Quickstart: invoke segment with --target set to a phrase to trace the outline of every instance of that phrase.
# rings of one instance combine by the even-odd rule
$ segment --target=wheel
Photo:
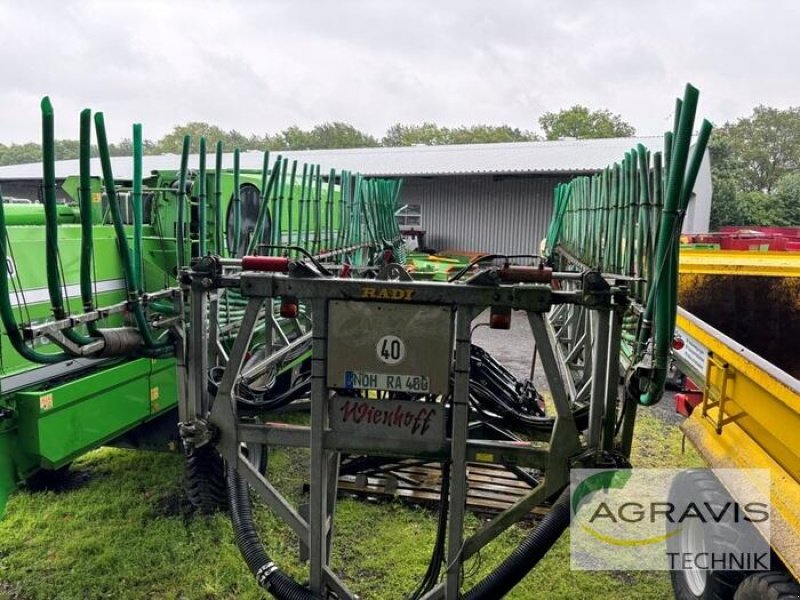
[[[800,600],[800,584],[788,572],[761,572],[749,576],[741,583],[736,592],[733,600]]]
[[[71,462],[57,469],[39,469],[26,478],[26,486],[32,491],[58,491],[66,489],[70,486],[73,473],[70,469]]]
[[[687,555],[695,557],[706,552],[720,553],[725,552],[735,553],[747,538],[742,533],[742,523],[738,523],[736,527],[722,520],[714,524],[713,529],[701,526],[697,519],[686,519],[678,533],[667,540],[668,551],[674,557],[676,552],[681,556]],[[678,600],[732,600],[739,583],[751,573],[743,571],[724,571],[705,569],[693,565],[685,570],[671,570],[670,576],[674,594]],[[674,480],[670,492],[670,503],[676,506],[686,506],[687,498],[699,506],[704,503],[717,510],[734,501],[710,470],[692,470],[683,473]],[[753,529],[752,535],[757,535]]]
[[[214,446],[207,445],[199,448],[195,448],[186,456],[185,465],[185,489],[189,501],[200,513],[209,514],[227,508],[227,490],[225,476],[224,462]]]
[[[185,469],[185,489],[190,503],[202,513],[208,514],[228,508],[224,460],[212,445],[195,448],[186,458]],[[250,461],[260,473],[265,473],[267,462],[267,449],[265,445],[257,444],[242,444],[241,451]]]

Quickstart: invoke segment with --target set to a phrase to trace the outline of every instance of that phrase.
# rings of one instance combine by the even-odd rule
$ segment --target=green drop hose
[[[215,254],[222,256],[224,247],[223,241],[222,212],[222,172],[223,144],[219,140],[216,145],[215,165],[214,186],[214,207],[215,239]]]
[[[143,213],[142,198],[143,176],[143,160],[142,151],[135,150],[142,147],[142,124],[133,124],[133,167],[132,198],[133,226],[133,250],[134,254],[132,287],[137,296],[144,291],[143,276],[143,260],[142,245]]]
[[[44,97],[41,102],[42,120],[43,183],[43,197],[44,201],[46,248],[46,270],[49,296],[54,318],[61,321],[67,317],[62,290],[63,281],[61,275],[59,260],[58,237],[58,209],[56,195],[55,164],[54,112],[49,97]],[[84,335],[70,327],[62,330],[63,336],[73,343],[82,346],[95,342],[92,337]]]
[[[92,312],[94,308],[92,273],[93,251],[93,221],[91,179],[91,109],[84,109],[80,115],[79,160],[79,209],[81,229],[80,288],[83,307],[84,312]],[[97,321],[89,321],[86,329],[93,338],[99,335]]]
[[[188,168],[188,162],[191,140],[190,136],[186,135],[183,140],[180,169],[179,174],[179,188],[176,195],[177,201],[177,220],[176,237],[177,259],[177,266],[179,270],[187,265],[185,258],[185,218],[186,188]]]
[[[150,328],[141,305],[140,297],[135,288],[135,279],[130,251],[128,244],[116,195],[116,191],[103,113],[99,112],[94,115],[98,146],[103,174],[103,183],[109,203],[109,208],[120,254],[120,259],[127,286],[127,298],[130,310],[134,317],[139,332],[146,347],[157,354],[171,352],[174,347],[170,339],[156,340]],[[134,162],[137,155],[141,156],[142,150],[142,144],[134,144]],[[183,195],[179,191],[179,198]]]
[[[241,207],[240,184],[240,149],[234,148],[234,183],[233,196],[232,200],[233,204],[233,247],[228,249],[231,257],[238,257],[241,240]]]
[[[206,192],[206,179],[207,175],[206,166],[206,141],[205,137],[201,137],[199,141],[199,170],[197,199],[198,229],[198,256],[206,256],[207,252],[207,239]]]

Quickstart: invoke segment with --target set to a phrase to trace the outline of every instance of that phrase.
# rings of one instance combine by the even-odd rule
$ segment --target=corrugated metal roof
[[[566,174],[596,171],[621,159],[626,151],[641,143],[653,151],[662,149],[663,139],[659,136],[639,137],[484,144],[319,150],[282,152],[281,155],[298,161],[321,165],[323,173],[331,168],[348,170],[371,176],[425,176],[479,174]],[[0,179],[25,178],[42,178],[41,165],[36,163],[0,167]],[[177,155],[144,156],[144,172],[178,169],[180,160]],[[113,157],[112,162],[115,178],[130,179],[132,175],[132,163],[130,157]],[[246,152],[241,154],[241,168],[246,169],[261,169],[263,158],[262,152]],[[65,160],[56,162],[56,176],[61,178],[78,173],[78,160]],[[100,162],[95,158],[92,163],[93,173],[100,174]],[[232,167],[232,153],[226,153],[224,163],[225,167]],[[198,155],[192,155],[189,168],[198,168]]]

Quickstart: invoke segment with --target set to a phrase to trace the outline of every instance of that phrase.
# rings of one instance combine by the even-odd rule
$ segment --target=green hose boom
[[[81,232],[80,281],[80,286],[83,309],[86,313],[94,310],[94,302],[92,280],[93,246],[93,227],[91,177],[91,109],[84,109],[80,114],[79,170],[80,175],[79,204]],[[88,321],[87,326],[88,333],[95,338],[99,335],[97,321]]]
[[[543,249],[552,261],[561,260],[587,268],[601,269],[611,278],[623,278],[629,282],[632,300],[639,307],[636,319],[626,319],[623,351],[637,368],[641,387],[638,399],[642,405],[654,405],[661,397],[667,373],[676,315],[679,237],[683,221],[708,143],[711,131],[710,123],[703,121],[690,158],[692,137],[699,94],[696,88],[687,84],[683,99],[677,99],[673,131],[665,134],[663,151],[652,154],[641,144],[627,152],[622,161],[592,177],[579,177],[555,188],[553,218],[548,228]]]
[[[67,318],[62,290],[63,281],[61,277],[58,243],[58,210],[56,196],[55,165],[54,112],[49,97],[44,97],[41,103],[42,115],[43,188],[46,242],[46,269],[49,295],[54,318],[60,320]],[[92,337],[81,334],[70,327],[63,330],[63,336],[73,343],[82,347],[95,341]]]

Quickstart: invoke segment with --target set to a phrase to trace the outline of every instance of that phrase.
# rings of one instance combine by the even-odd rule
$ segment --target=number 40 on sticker
[[[400,338],[393,335],[387,335],[379,339],[376,347],[376,351],[378,359],[386,364],[393,365],[400,363],[404,359],[406,351],[404,341]]]

